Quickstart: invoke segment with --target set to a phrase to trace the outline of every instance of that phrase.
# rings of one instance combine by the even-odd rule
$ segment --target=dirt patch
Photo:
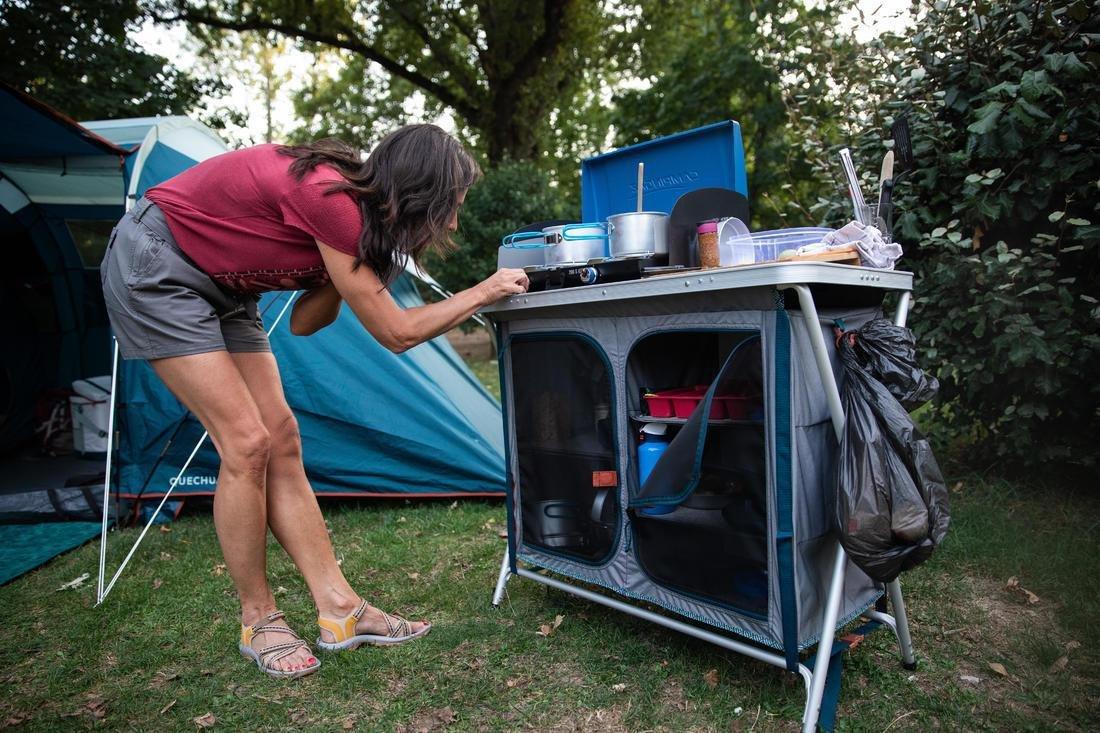
[[[685,712],[691,712],[694,707],[694,703],[687,698],[684,692],[682,683],[678,679],[672,678],[665,682],[659,693],[659,698],[661,705],[670,708]]]
[[[447,339],[459,354],[466,360],[487,360],[495,357],[490,336],[487,330],[483,328],[478,328],[469,332],[464,332],[460,329],[454,329],[446,334]]]
[[[445,729],[455,722],[457,717],[453,709],[448,706],[443,708],[418,711],[407,725],[397,725],[395,733],[431,733]]]
[[[1039,721],[1058,729],[1079,730],[1063,716],[1077,708],[1079,712],[1089,705],[1086,694],[1088,686],[1072,675],[1078,665],[1091,666],[1086,651],[1058,625],[1058,603],[1051,599],[1029,600],[1029,596],[1004,580],[968,576],[963,579],[965,593],[957,601],[965,627],[944,630],[935,635],[935,642],[945,644],[958,640],[968,648],[965,656],[960,656],[951,678],[930,679],[918,672],[924,687],[951,687],[973,691],[985,699],[978,705],[992,714],[1009,710],[1016,711],[1021,720]],[[1058,701],[1053,704],[1046,697],[1055,685],[1060,688]]]
[[[578,664],[567,662],[557,662],[549,667],[544,678],[554,680],[556,686],[561,686],[582,687],[587,686],[588,681]]]

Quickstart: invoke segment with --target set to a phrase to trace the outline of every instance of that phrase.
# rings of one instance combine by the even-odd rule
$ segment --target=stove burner
[[[667,263],[667,255],[640,255],[630,257],[601,259],[577,264],[546,266],[535,266],[524,268],[528,275],[530,284],[528,291],[535,292],[603,283],[640,279],[644,270]]]

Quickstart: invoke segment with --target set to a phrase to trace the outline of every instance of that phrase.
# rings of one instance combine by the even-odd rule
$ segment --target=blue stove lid
[[[731,189],[748,196],[744,154],[739,123],[729,120],[633,145],[583,160],[581,169],[582,221],[601,222],[611,215],[636,210],[637,196],[637,169],[639,161],[644,163],[644,210],[670,213],[676,201],[682,194],[701,188],[717,187]]]

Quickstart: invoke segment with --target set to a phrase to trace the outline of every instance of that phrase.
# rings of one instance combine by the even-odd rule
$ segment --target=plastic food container
[[[780,253],[786,250],[817,243],[835,230],[819,227],[802,227],[756,232],[745,234],[738,234],[733,230],[720,236],[720,251],[723,258],[722,265],[744,264],[776,261]]]

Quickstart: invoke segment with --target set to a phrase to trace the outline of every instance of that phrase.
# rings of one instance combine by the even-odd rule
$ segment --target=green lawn
[[[504,606],[494,610],[489,602],[504,544],[502,502],[405,502],[324,505],[344,571],[370,599],[388,609],[434,620],[429,637],[404,647],[323,656],[323,670],[299,681],[283,682],[263,677],[235,651],[238,630],[234,590],[224,573],[210,515],[188,515],[164,531],[153,531],[103,607],[93,608],[97,547],[89,544],[0,589],[0,618],[6,642],[0,652],[0,724],[27,730],[196,730],[195,719],[211,713],[217,728],[247,730],[338,730],[797,731],[803,702],[802,683],[789,674],[525,580],[512,579]],[[953,526],[941,551],[928,563],[903,577],[920,667],[908,673],[896,661],[896,645],[886,631],[871,637],[848,658],[838,729],[851,731],[1004,730],[1094,730],[1100,727],[1100,634],[1095,623],[1100,595],[1096,499],[1067,487],[1046,491],[973,477],[953,477]],[[286,555],[272,542],[269,563],[278,601],[303,635],[314,635],[308,594]],[[115,567],[137,532],[113,533],[108,567]],[[94,577],[78,590],[56,590],[85,571]],[[549,637],[536,632],[560,614],[564,621]],[[1029,604],[1025,591],[1005,587],[1011,577],[1039,600]]]

